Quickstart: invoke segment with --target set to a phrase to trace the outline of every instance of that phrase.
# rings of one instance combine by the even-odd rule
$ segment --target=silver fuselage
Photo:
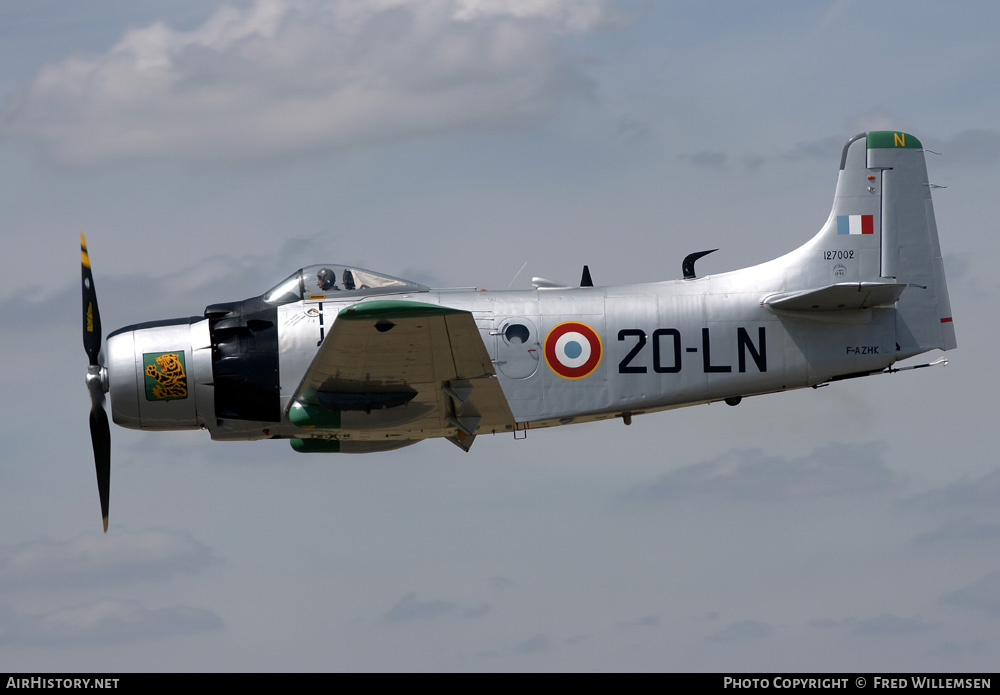
[[[316,266],[292,276],[269,293],[243,302],[209,306],[202,317],[128,327],[108,337],[108,374],[115,422],[140,429],[207,428],[214,439],[303,438],[343,442],[404,443],[445,436],[467,449],[467,436],[622,417],[683,406],[813,386],[832,380],[877,373],[899,360],[934,349],[954,349],[956,340],[922,147],[916,137],[880,130],[851,138],[844,147],[833,207],[824,226],[802,246],[774,260],[732,272],[698,278],[606,287],[547,287],[541,281],[528,291],[431,290],[411,282],[354,268]],[[368,335],[335,324],[345,316],[375,315],[387,305],[396,317],[463,314],[451,324],[439,321],[431,340],[407,343],[417,320],[387,336],[393,352],[373,352],[396,372],[361,366]],[[483,356],[475,374],[415,378],[411,362],[421,361],[423,374],[475,352]],[[367,324],[375,337],[395,324],[373,318]],[[471,410],[460,391],[471,388],[479,401]],[[346,340],[324,345],[332,330]],[[473,321],[483,345],[474,342]]]

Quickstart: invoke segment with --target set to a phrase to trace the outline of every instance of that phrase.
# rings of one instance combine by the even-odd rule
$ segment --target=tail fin
[[[785,258],[788,288],[821,288],[808,290],[809,295],[838,294],[833,287],[863,286],[896,301],[896,358],[901,359],[933,349],[955,349],[956,340],[922,145],[916,137],[902,132],[873,131],[854,136],[844,146],[833,209],[823,229],[809,242]],[[784,295],[787,304],[796,302],[801,292]]]

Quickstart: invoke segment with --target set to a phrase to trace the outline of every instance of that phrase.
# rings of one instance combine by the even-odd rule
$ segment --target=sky
[[[995,398],[1000,244],[996,221],[1000,123],[1000,6],[991,2],[732,3],[540,0],[297,0],[62,3],[55,0],[11,0],[0,5],[0,332],[3,438],[0,471],[0,671],[995,671],[1000,636],[1000,469]],[[599,286],[678,278],[685,254],[719,247],[698,265],[699,274],[723,272],[774,258],[812,237],[829,215],[842,145],[857,132],[888,128],[909,131],[925,144],[933,193],[958,341],[947,366],[842,382],[829,386],[637,417],[627,429],[618,420],[478,439],[469,454],[440,439],[381,455],[301,455],[282,442],[219,443],[203,432],[137,432],[114,427],[110,527],[103,535],[87,422],[86,357],[81,344],[77,234],[86,231],[105,331],[146,320],[201,314],[207,304],[256,296],[301,266],[323,262],[353,264],[437,287],[528,288],[533,275],[573,283],[586,262]]]

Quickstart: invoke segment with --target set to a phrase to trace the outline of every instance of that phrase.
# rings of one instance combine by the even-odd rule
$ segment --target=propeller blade
[[[96,468],[97,479],[102,513],[104,533],[107,533],[109,516],[110,458],[111,451],[110,430],[108,418],[102,404],[96,404],[90,414],[90,425]]]
[[[109,420],[104,407],[106,387],[106,370],[101,362],[102,331],[97,299],[85,237],[81,231],[81,263],[83,330],[83,343],[89,359],[87,383],[92,403],[92,407],[89,419],[103,521],[104,532],[107,533],[109,513],[110,463],[111,448]]]
[[[102,329],[95,288],[84,234],[81,231],[81,264],[82,286],[83,334],[84,346],[92,366],[98,365],[102,339]]]

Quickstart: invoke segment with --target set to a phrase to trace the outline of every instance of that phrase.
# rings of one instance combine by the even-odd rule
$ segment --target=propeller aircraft
[[[586,265],[578,288],[534,277],[532,290],[502,291],[434,290],[417,283],[348,265],[318,264],[302,268],[258,297],[209,305],[201,315],[132,325],[110,333],[103,353],[101,321],[86,243],[81,234],[84,344],[89,360],[87,381],[92,401],[90,421],[104,526],[107,532],[111,449],[105,394],[110,392],[112,420],[120,426],[145,430],[207,429],[216,440],[288,439],[294,451],[356,453],[386,451],[441,437],[468,452],[477,436],[617,418],[629,424],[635,415],[718,401],[736,405],[745,397],[824,385],[835,381],[947,363],[943,360],[895,369],[895,362],[933,350],[957,347],[922,145],[916,137],[902,132],[874,131],[855,135],[844,145],[832,211],[819,232],[798,248],[772,261],[730,272],[697,278],[694,263],[709,251],[694,252],[682,263],[683,279],[619,286],[595,286]]]

